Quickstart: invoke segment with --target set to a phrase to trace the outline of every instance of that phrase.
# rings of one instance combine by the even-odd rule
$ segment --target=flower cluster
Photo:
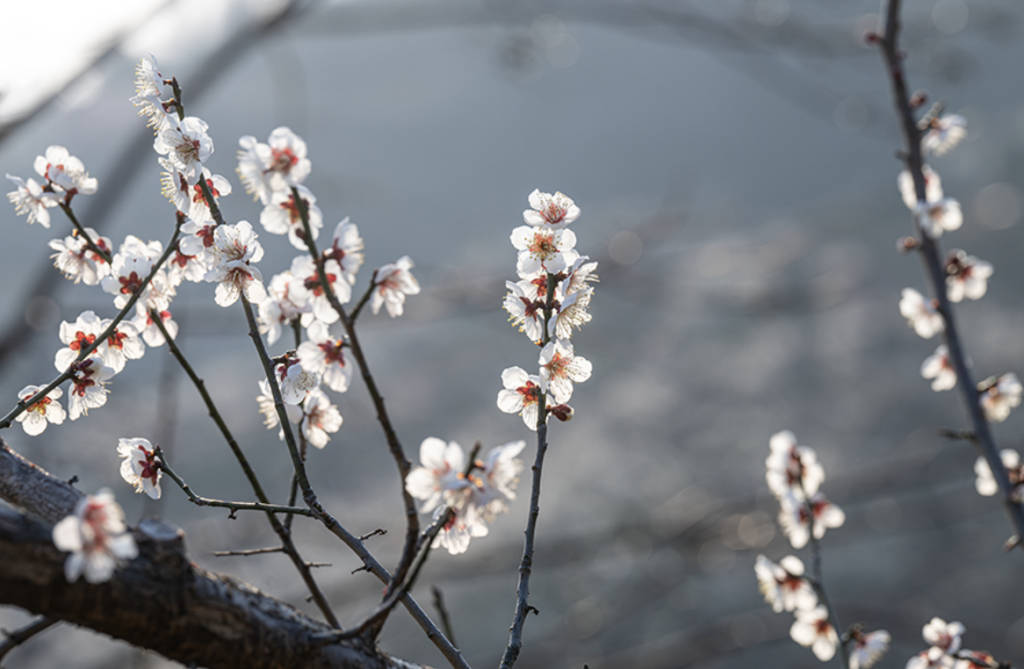
[[[69,582],[74,582],[83,574],[86,581],[95,584],[109,580],[119,564],[123,561],[134,559],[139,552],[132,536],[127,530],[122,509],[114,500],[113,493],[103,488],[97,494],[84,497],[78,501],[72,514],[55,525],[52,532],[52,539],[58,549],[71,553],[65,563],[65,576]]]
[[[492,521],[497,514],[505,512],[515,493],[523,463],[516,457],[526,445],[524,441],[511,442],[491,449],[485,459],[465,462],[465,455],[459,444],[431,437],[423,441],[420,448],[420,466],[412,470],[406,478],[405,487],[411,496],[421,501],[420,512],[433,514],[435,521],[450,513],[435,540],[434,547],[443,546],[452,554],[464,553],[472,537],[481,537],[488,534],[487,523]]]
[[[906,669],[993,669],[1010,665],[1000,663],[988,652],[962,649],[962,637],[966,630],[961,622],[948,622],[935,616],[922,630],[923,639],[931,646],[926,650],[922,651],[907,662]]]
[[[1010,499],[1017,503],[1024,502],[1024,467],[1021,463],[1019,453],[1012,449],[1005,449],[1000,452],[1000,459],[1007,473],[1011,488]],[[992,496],[996,494],[999,488],[988,462],[983,456],[979,456],[974,466],[976,477],[975,485],[978,493],[984,496]]]
[[[781,431],[770,438],[770,453],[766,461],[766,478],[768,486],[780,503],[779,522],[794,548],[803,548],[812,538],[816,541],[824,537],[826,529],[840,527],[845,521],[845,515],[841,509],[827,500],[820,489],[826,475],[811,447],[799,445],[792,431]],[[795,556],[787,556],[777,564],[760,554],[755,562],[755,572],[762,593],[775,612],[792,611],[795,619],[790,631],[791,638],[802,646],[810,647],[820,661],[830,660],[840,647],[840,637],[835,627],[832,613],[823,599],[819,599],[820,576],[806,576],[803,562]],[[887,649],[890,638],[885,630],[864,633],[855,625],[843,638],[844,650],[852,669],[866,668],[873,665]]]
[[[572,418],[573,410],[568,404],[575,384],[589,379],[593,369],[590,361],[575,354],[571,340],[574,331],[590,321],[589,305],[593,294],[597,263],[575,252],[576,235],[566,227],[579,217],[580,211],[571,199],[560,193],[550,194],[535,190],[529,197],[530,208],[522,213],[526,225],[514,228],[510,240],[518,252],[517,267],[519,282],[506,282],[508,292],[503,302],[510,321],[541,348],[538,374],[532,375],[518,366],[509,368],[502,373],[503,390],[498,393],[497,405],[505,413],[519,413],[528,427],[533,431],[551,415],[563,421]]]

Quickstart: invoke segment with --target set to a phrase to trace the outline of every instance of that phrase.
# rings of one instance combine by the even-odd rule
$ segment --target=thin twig
[[[448,638],[457,646],[457,643],[454,636],[453,629],[448,612],[443,599],[442,591],[436,585],[432,585],[431,589],[433,597],[433,604],[441,619],[441,623]]]
[[[213,551],[212,554],[217,557],[234,556],[245,556],[265,554],[278,553],[284,552],[284,548],[279,546],[280,547],[269,547],[265,548],[230,551]]]
[[[946,290],[945,275],[939,243],[926,234],[915,214],[914,224],[921,241],[918,245],[926,276],[930,280],[945,326],[943,335],[947,344],[949,357],[957,374],[957,384],[973,429],[974,443],[979,453],[985,458],[1000,489],[1004,507],[1018,536],[1024,536],[1024,508],[1012,499],[1012,486],[979,401],[979,394],[970,372]],[[915,121],[902,64],[903,55],[898,47],[900,24],[900,0],[888,0],[884,35],[878,37],[891,82],[894,100],[906,145],[905,162],[914,183],[916,197],[919,202],[927,202],[921,143],[922,132]]]
[[[26,626],[12,632],[2,631],[7,638],[0,645],[0,661],[16,647],[36,635],[62,622],[57,619],[42,616]]]

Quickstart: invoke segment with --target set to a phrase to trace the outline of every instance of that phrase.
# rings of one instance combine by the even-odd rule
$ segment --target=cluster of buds
[[[511,442],[491,449],[485,459],[476,459],[479,446],[473,450],[467,463],[462,447],[454,441],[447,443],[437,438],[428,438],[422,442],[420,449],[420,466],[413,469],[406,478],[405,487],[411,496],[421,501],[420,512],[433,514],[435,522],[444,522],[434,541],[433,547],[444,546],[452,555],[466,552],[471,538],[488,535],[488,524],[498,514],[507,511],[509,502],[515,498],[515,493],[523,463],[516,457],[526,445],[524,441]]]
[[[549,194],[535,190],[529,197],[530,208],[522,214],[527,225],[514,228],[510,240],[518,252],[517,267],[519,282],[505,282],[509,291],[504,300],[504,307],[509,314],[509,320],[541,348],[538,375],[532,375],[520,367],[506,368],[502,374],[503,390],[498,393],[497,405],[505,413],[519,413],[528,427],[534,430],[551,415],[563,421],[571,419],[574,410],[568,404],[575,384],[587,380],[593,371],[590,361],[575,354],[571,340],[574,331],[592,319],[588,309],[594,290],[597,263],[575,252],[576,236],[567,226],[579,217],[580,211],[571,199],[561,193]]]
[[[930,644],[929,648],[910,659],[906,665],[906,669],[1008,669],[1010,664],[998,662],[989,652],[962,649],[962,636],[966,630],[961,622],[949,622],[937,617],[924,626],[922,633],[924,640]]]
[[[822,587],[815,577],[805,575],[804,563],[791,554],[777,564],[760,554],[754,566],[760,589],[766,600],[776,612],[788,611],[794,613],[795,620],[790,630],[791,638],[802,646],[809,647],[820,661],[829,661],[840,647],[840,643],[852,669],[871,667],[889,647],[890,635],[884,630],[864,633],[859,626],[853,626],[841,639],[833,623],[834,618],[824,598],[819,596]],[[815,542],[824,536],[826,529],[840,527],[845,521],[845,515],[841,509],[827,500],[820,489],[826,475],[811,447],[799,445],[792,431],[782,431],[772,436],[770,443],[771,452],[766,461],[766,478],[768,486],[780,503],[779,523],[795,549],[803,548],[813,538]]]

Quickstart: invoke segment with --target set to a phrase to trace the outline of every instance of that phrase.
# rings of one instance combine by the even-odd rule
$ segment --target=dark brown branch
[[[34,636],[35,636],[60,623],[60,621],[44,616],[42,616],[31,623],[19,629],[12,632],[3,631],[7,638],[0,645],[0,661],[15,648]]]
[[[973,380],[961,342],[951,305],[946,292],[946,276],[938,243],[922,230],[919,220],[915,214],[915,227],[920,240],[918,247],[927,277],[931,284],[945,323],[944,335],[950,358],[957,375],[957,384],[973,429],[972,443],[987,462],[1000,489],[1003,505],[1018,536],[1024,536],[1024,508],[1012,499],[1012,486],[979,401],[979,393]],[[921,143],[922,132],[915,119],[902,64],[903,57],[898,46],[900,23],[900,0],[888,0],[884,34],[878,38],[892,86],[893,96],[906,147],[904,158],[907,168],[913,179],[917,201],[927,202]]]

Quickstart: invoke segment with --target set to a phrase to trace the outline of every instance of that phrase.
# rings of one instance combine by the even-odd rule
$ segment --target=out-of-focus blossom
[[[552,393],[557,403],[564,403],[570,400],[573,390],[573,383],[580,383],[589,379],[592,373],[592,365],[590,361],[574,354],[572,343],[559,339],[555,339],[547,343],[541,351],[539,361],[543,391]]]
[[[796,556],[787,556],[777,564],[762,555],[758,555],[755,564],[755,573],[758,580],[759,588],[765,599],[772,607],[775,612],[799,610],[810,610],[817,606],[818,599],[809,581],[804,576],[804,564]]]
[[[841,527],[845,521],[845,513],[836,505],[827,500],[820,491],[806,500],[790,495],[779,499],[780,505],[779,523],[785,533],[789,538],[793,547],[797,549],[802,548],[806,545],[812,532],[815,539],[822,539],[827,529]]]
[[[838,635],[829,621],[829,614],[825,606],[820,605],[811,610],[795,610],[795,620],[790,631],[791,638],[802,646],[811,648],[817,658],[824,662],[829,660],[834,656],[839,643]]]
[[[311,163],[307,156],[307,148],[305,142],[286,127],[278,127],[271,133],[267,144],[259,143],[254,136],[244,136],[239,139],[240,150],[238,154],[239,163],[237,171],[247,191],[251,193],[265,205],[269,203],[273,193],[285,190],[301,184],[311,171]]]
[[[82,498],[76,504],[73,514],[65,518],[54,526],[52,534],[53,542],[58,549],[71,553],[65,563],[65,576],[69,582],[74,582],[83,574],[86,581],[94,584],[109,581],[120,562],[136,558],[138,551],[134,539],[125,526],[123,510],[114,501],[114,495],[108,490],[102,489],[95,496],[91,495]]]
[[[386,306],[388,313],[393,318],[403,314],[406,295],[417,295],[420,291],[420,287],[417,281],[410,271],[414,265],[409,256],[403,256],[394,263],[389,263],[380,267],[375,274],[375,285],[370,302],[371,308],[374,315],[378,313],[382,305]]]
[[[337,392],[344,392],[348,389],[353,371],[352,361],[348,359],[344,352],[345,342],[343,338],[335,338],[330,335],[328,326],[320,321],[314,321],[307,330],[309,341],[304,342],[298,347],[297,352],[303,369],[321,379],[329,387]]]
[[[1015,373],[1005,373],[997,378],[991,377],[979,383],[977,387],[980,394],[979,403],[987,419],[996,422],[1005,421],[1013,408],[1020,405],[1023,388]]]
[[[933,647],[923,651],[909,660],[905,669],[954,669],[954,658],[948,655],[940,648]]]
[[[502,412],[509,413],[519,413],[528,428],[535,431],[537,427],[539,414],[539,402],[542,391],[541,386],[541,380],[539,376],[529,374],[520,367],[512,367],[504,370],[501,378],[505,389],[498,392],[497,405]]]
[[[8,193],[7,197],[15,206],[16,215],[26,214],[29,225],[38,221],[45,228],[50,228],[50,217],[48,209],[57,206],[61,199],[61,195],[55,193],[43,191],[42,187],[33,179],[29,178],[27,182],[18,177],[9,174],[5,176],[17,186],[17,190]]]
[[[337,407],[332,404],[326,394],[318,388],[310,391],[303,405],[303,417],[301,423],[301,431],[310,444],[319,449],[323,449],[326,445],[330,438],[327,433],[336,433],[343,423],[343,419]]]
[[[950,301],[959,302],[965,297],[974,300],[980,299],[987,292],[987,279],[992,276],[994,270],[992,264],[972,256],[968,256],[964,251],[956,249],[950,252],[947,258],[945,268],[948,275],[946,279],[947,295]]]
[[[123,479],[135,488],[136,493],[146,493],[151,499],[159,499],[161,495],[160,480],[162,473],[152,445],[146,438],[120,438],[118,445],[117,452],[124,460],[121,465],[120,472]]]
[[[213,257],[212,267],[204,277],[205,281],[217,283],[215,302],[222,307],[231,306],[243,293],[249,301],[257,304],[266,299],[266,293],[262,283],[262,274],[252,263],[258,262],[263,256],[263,250],[257,239],[257,235],[246,220],[234,225],[224,225],[217,227],[214,234]]]
[[[580,210],[571,199],[559,192],[553,194],[543,193],[536,189],[529,196],[529,203],[531,208],[523,212],[524,221],[529,225],[537,227],[544,226],[554,229],[563,228],[576,220],[580,214]]]
[[[905,205],[912,211],[916,211],[919,201],[912,177],[909,171],[905,169],[898,175],[898,186]],[[926,195],[926,202],[931,203],[941,200],[944,195],[939,175],[927,165],[923,165]]]
[[[49,423],[62,424],[67,414],[58,400],[63,394],[59,387],[53,389],[46,395],[27,407],[23,412],[16,417],[16,421],[21,423],[25,433],[31,436],[37,436],[44,431]],[[26,400],[42,390],[42,386],[28,385],[18,393],[18,400]]]
[[[108,392],[105,387],[105,382],[114,376],[113,370],[104,365],[101,357],[91,357],[84,360],[71,364],[71,374],[72,386],[69,396],[69,415],[71,420],[77,420],[80,416],[87,415],[88,409],[103,406],[106,401]]]
[[[1003,465],[1006,470],[1012,488],[1010,497],[1019,503],[1024,498],[1024,492],[1022,484],[1024,480],[1024,468],[1021,464],[1018,452],[1012,449],[1005,449],[1000,452],[1000,457]],[[999,486],[987,461],[984,456],[979,456],[975,464],[976,486],[978,493],[984,496],[992,496],[998,492]]]
[[[110,273],[110,266],[102,256],[89,247],[84,237],[75,232],[71,235],[67,236],[62,240],[56,239],[49,242],[50,248],[57,252],[50,256],[54,261],[54,265],[63,272],[65,277],[75,283],[83,282],[87,285],[97,285],[106,276]],[[107,253],[111,253],[111,239],[99,236],[92,228],[85,228],[86,233],[96,246]]]
[[[89,177],[83,164],[77,157],[71,156],[67,149],[62,146],[53,145],[47,148],[44,156],[37,156],[34,165],[36,172],[50,183],[56,192],[66,194],[68,200],[76,194],[90,195],[96,192],[98,185],[97,179]]]
[[[956,199],[944,198],[939,200],[928,202],[919,202],[915,210],[920,227],[931,239],[940,238],[944,231],[951,231],[959,229],[963,222],[962,208]]]
[[[958,654],[954,669],[990,669],[1009,666],[1008,664],[1000,664],[991,653],[983,651],[961,650]]]
[[[926,299],[917,291],[911,288],[905,288],[902,292],[902,298],[899,304],[900,312],[908,321],[908,325],[914,329],[917,334],[923,338],[928,339],[944,331],[944,320],[934,307],[932,302]]]
[[[888,632],[884,630],[880,630],[862,634],[856,627],[851,633],[852,645],[849,650],[849,663],[850,669],[867,669],[872,666],[887,652],[891,638]]]
[[[790,496],[800,499],[817,493],[825,478],[824,468],[817,462],[815,451],[809,447],[798,445],[795,435],[789,429],[774,434],[770,440],[770,453],[766,461],[766,479],[769,489],[780,499]]]
[[[959,622],[948,622],[935,616],[922,630],[923,637],[926,642],[948,654],[956,653],[961,648],[961,638],[966,630],[963,624]]]
[[[957,381],[957,375],[949,357],[947,345],[942,344],[935,350],[934,354],[925,359],[920,370],[921,376],[926,379],[933,379],[931,387],[934,391],[942,391],[954,388]]]
[[[922,139],[922,148],[926,151],[933,153],[937,156],[941,156],[958,144],[966,135],[966,120],[963,116],[956,114],[951,114],[940,117],[936,117],[932,119]]]
[[[301,250],[307,250],[307,245],[299,205],[290,189],[274,192],[260,215],[260,222],[268,233],[279,235],[287,234],[292,245]],[[316,205],[316,198],[306,186],[297,186],[300,198],[305,203],[310,229],[314,240],[318,238],[319,232],[323,225],[323,216],[321,210]]]
[[[520,440],[495,447],[490,450],[479,471],[471,472],[469,478],[473,486],[473,495],[469,503],[480,509],[482,518],[490,523],[497,514],[507,511],[508,503],[515,498],[515,491],[523,465],[522,461],[515,458],[525,448],[525,441]]]
[[[408,493],[414,498],[422,501],[420,511],[425,513],[433,511],[444,500],[455,492],[466,488],[470,485],[463,474],[465,466],[465,455],[460,445],[454,441],[446,444],[442,439],[431,437],[422,441],[420,449],[420,465],[412,470],[406,478],[405,486]]]

